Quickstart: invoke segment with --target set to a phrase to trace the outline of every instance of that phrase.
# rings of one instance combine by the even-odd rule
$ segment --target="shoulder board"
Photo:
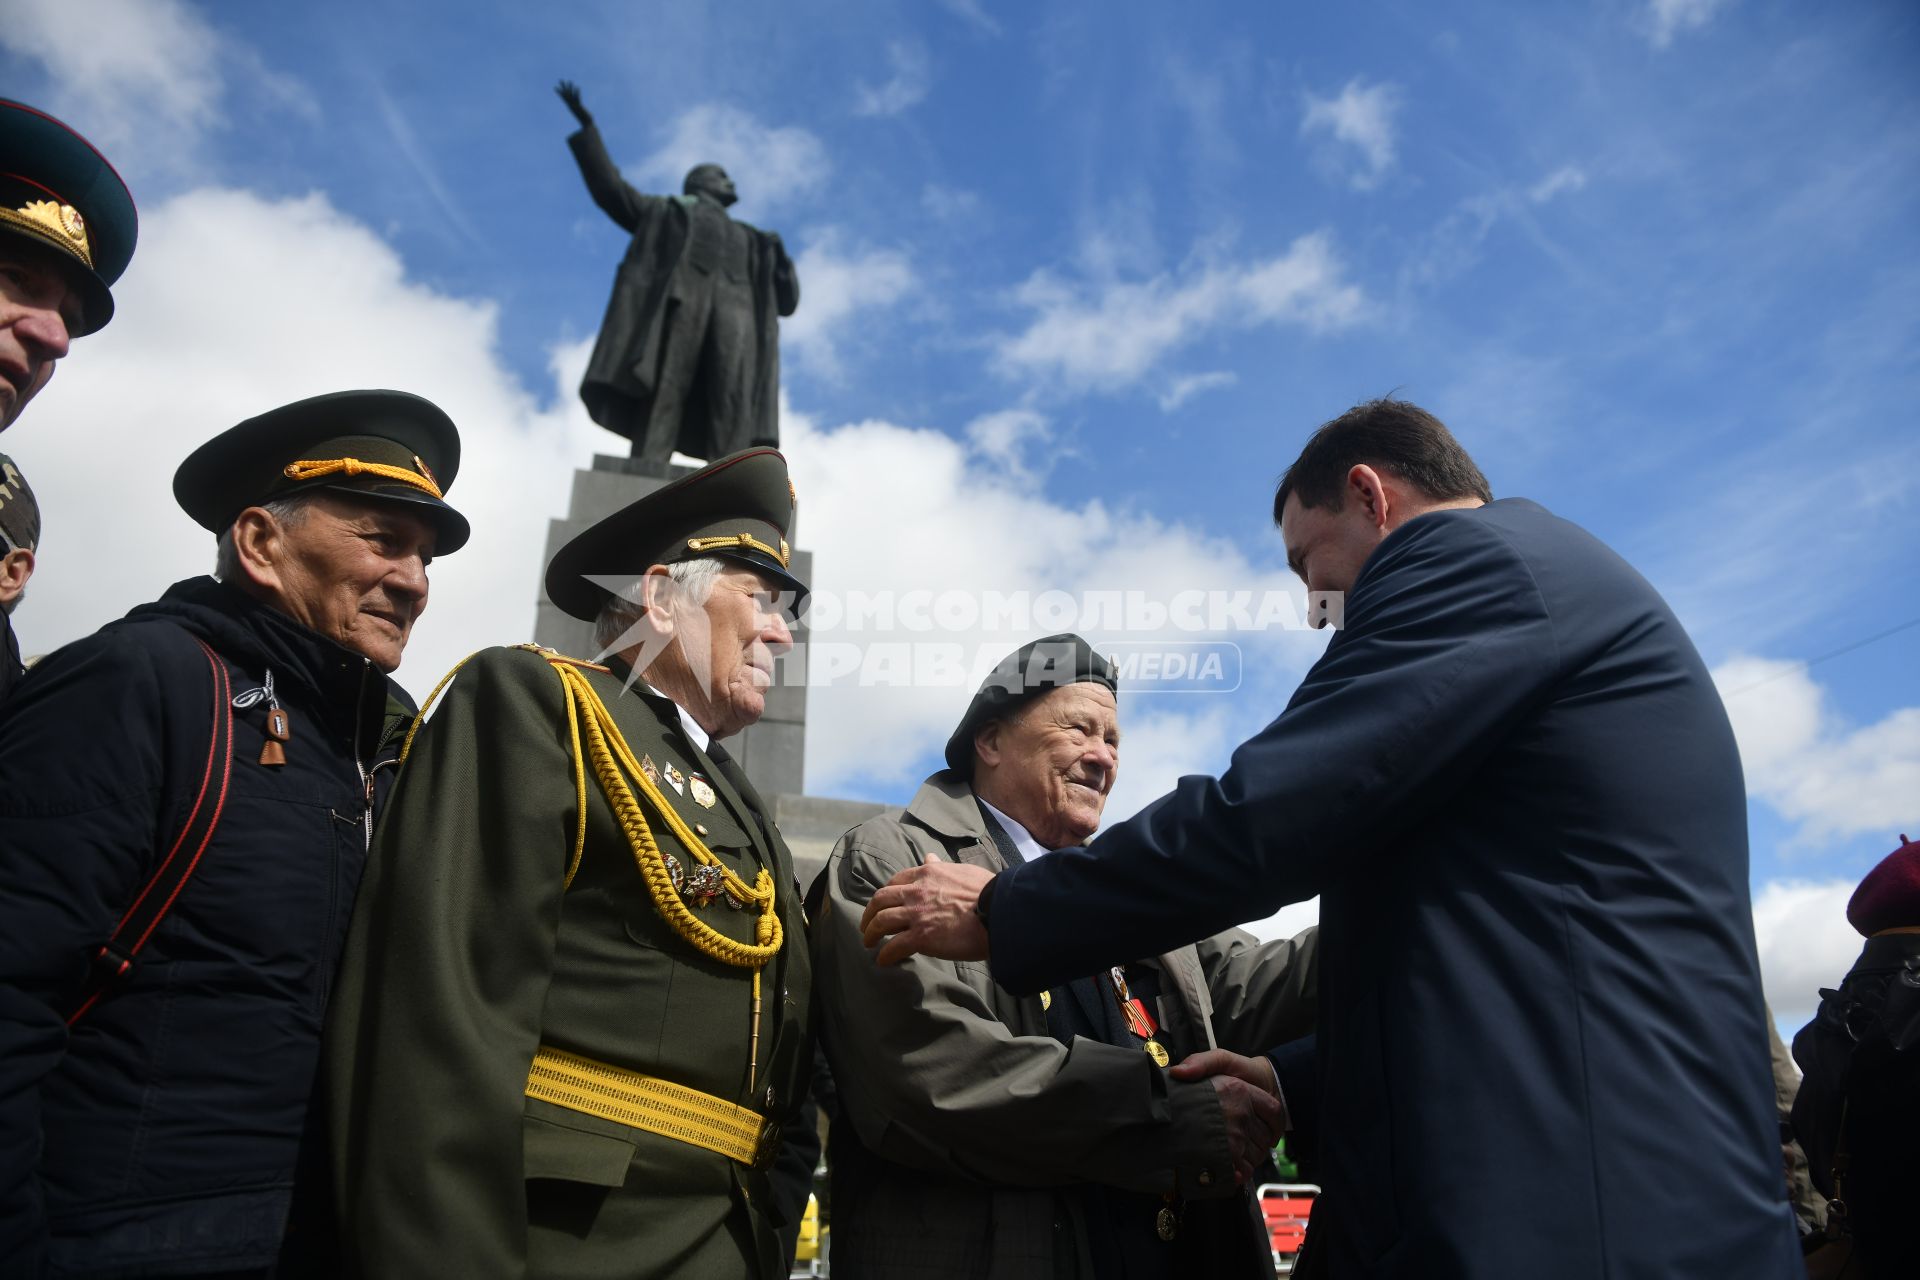
[[[538,654],[554,665],[564,664],[588,670],[610,673],[610,667],[562,654],[556,650],[530,642],[508,647],[524,650]]]

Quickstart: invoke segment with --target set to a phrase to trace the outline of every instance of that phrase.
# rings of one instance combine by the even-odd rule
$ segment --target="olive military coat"
[[[750,882],[762,866],[773,874],[786,945],[764,968],[757,1070],[752,1065],[752,975],[695,951],[656,910],[630,847],[588,765],[584,850],[568,885],[578,816],[574,755],[562,680],[543,652],[493,648],[470,659],[414,742],[375,840],[333,1010],[326,1053],[344,1272],[367,1276],[726,1278],[785,1275],[760,1171],[710,1150],[524,1096],[531,1060],[542,1045],[681,1084],[758,1111],[786,1115],[801,1097],[808,1060],[809,964],[789,853],[752,788],[718,744],[703,752],[685,735],[673,704],[610,670],[580,666],[639,760],[656,766],[661,792],[720,859]],[[715,901],[695,914],[728,937],[752,941],[754,915]],[[653,836],[689,870],[693,860],[651,811]]]

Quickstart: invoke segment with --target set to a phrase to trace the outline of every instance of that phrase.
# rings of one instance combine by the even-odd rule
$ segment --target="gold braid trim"
[[[742,547],[757,550],[775,559],[784,568],[789,566],[790,551],[788,545],[783,538],[778,549],[754,537],[748,533],[742,532],[737,534],[691,538],[686,541],[690,551],[701,552],[736,547]]]
[[[639,766],[607,707],[577,668],[559,663],[552,663],[586,732],[586,745],[595,776],[629,845],[657,910],[679,936],[702,953],[731,966],[760,970],[777,954],[784,940],[783,928],[776,912],[774,879],[763,866],[750,886],[722,864],[671,806]],[[746,943],[726,936],[696,917],[674,888],[663,856],[634,791],[633,782],[686,851],[698,862],[721,871],[723,889],[738,901],[760,907],[754,943]],[[586,762],[576,753],[576,769],[583,777]]]
[[[382,463],[367,462],[354,458],[324,460],[301,460],[288,464],[283,470],[284,476],[295,481],[305,481],[343,472],[349,477],[365,474],[405,483],[440,498],[444,495],[435,481],[406,468]]]

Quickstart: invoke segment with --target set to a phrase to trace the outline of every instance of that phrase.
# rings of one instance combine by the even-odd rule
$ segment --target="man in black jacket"
[[[359,391],[314,397],[246,421],[195,451],[175,474],[175,498],[219,540],[217,577],[191,579],[43,661],[20,682],[0,735],[0,1275],[267,1275],[281,1251],[297,1176],[325,1144],[304,1141],[323,1014],[374,821],[413,704],[390,678],[427,596],[426,564],[467,540],[467,522],[441,500],[459,465],[456,427],[430,402],[396,391]]]
[[[1280,483],[1273,506],[1290,562],[1310,592],[1344,593],[1344,624],[1276,720],[1238,749],[1221,777],[1196,776],[1090,844],[1000,872],[947,863],[911,868],[871,898],[866,940],[892,933],[880,961],[920,951],[962,961],[990,958],[994,981],[1021,993],[1320,894],[1321,1185],[1308,1250],[1335,1277],[1748,1278],[1783,1280],[1802,1271],[1782,1179],[1749,896],[1745,797],[1736,745],[1719,696],[1684,629],[1651,586],[1591,535],[1524,499],[1493,500],[1484,475],[1438,420],[1416,406],[1387,399],[1361,405],[1320,428]]]

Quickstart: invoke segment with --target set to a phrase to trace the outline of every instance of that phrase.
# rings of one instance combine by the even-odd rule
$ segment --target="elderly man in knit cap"
[[[105,158],[74,130],[48,114],[22,103],[0,98],[0,431],[13,423],[30,399],[45,386],[72,339],[95,332],[109,321],[115,307],[110,290],[132,258],[138,221],[129,191]]]
[[[10,619],[23,596],[34,569],[40,534],[40,512],[33,493],[11,457],[0,453],[0,633],[4,633],[0,655],[0,702],[24,670]]]
[[[1094,974],[1024,999],[995,984],[983,967],[917,957],[896,968],[875,966],[861,939],[860,914],[874,891],[907,865],[953,860],[996,870],[1086,842],[1096,829],[1119,766],[1121,740],[1114,668],[1080,637],[1068,634],[1037,639],[1004,659],[984,683],[947,743],[946,768],[926,780],[903,814],[870,819],[841,838],[825,872],[827,898],[813,925],[817,990],[841,1114],[833,1127],[833,1269],[848,1280],[1097,1277],[1271,1277],[1272,1263],[1247,1180],[1287,1124],[1273,1065],[1257,1054],[1313,1030],[1316,994],[1314,935],[1260,945],[1238,932]]]
[[[427,564],[467,540],[468,523],[441,498],[459,468],[459,435],[445,413],[419,397],[388,390],[318,395],[246,420],[197,448],[174,473],[175,500],[215,541],[216,576],[190,579],[38,663],[18,684],[0,720],[0,840],[7,876],[0,912],[0,1271],[9,1276],[266,1276],[275,1265],[296,1210],[295,1178],[320,1148],[305,1135],[324,1010],[370,836],[412,704],[391,676],[428,597]]]

